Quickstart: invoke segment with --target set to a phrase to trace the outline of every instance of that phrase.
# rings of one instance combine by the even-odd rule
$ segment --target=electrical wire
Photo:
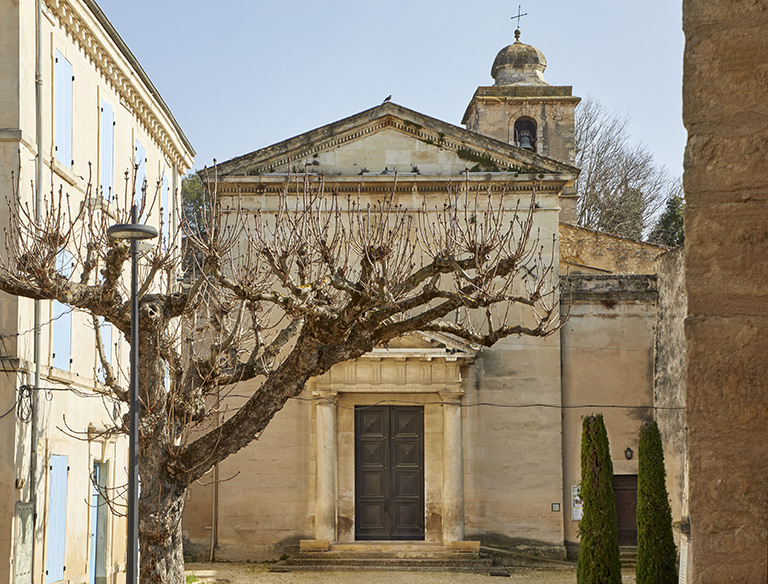
[[[320,397],[311,398],[293,397],[292,400],[314,402],[323,401],[331,404],[338,408],[347,410],[364,409],[391,404],[414,405],[451,405],[463,408],[490,407],[518,409],[535,408],[544,408],[565,410],[572,409],[617,409],[640,410],[675,411],[685,410],[685,406],[654,406],[611,404],[568,404],[570,405],[538,403],[514,404],[505,404],[490,402],[460,403],[449,403],[441,401],[419,401],[390,399],[380,400],[372,404],[349,406],[343,405],[332,399]],[[234,397],[249,397],[247,396],[230,396]]]

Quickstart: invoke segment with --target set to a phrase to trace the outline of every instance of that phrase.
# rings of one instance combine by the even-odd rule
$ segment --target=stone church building
[[[218,465],[207,480],[191,488],[183,520],[187,554],[208,557],[212,545],[218,560],[268,560],[298,549],[342,549],[364,540],[373,552],[400,542],[453,549],[475,549],[473,542],[562,558],[578,540],[581,417],[603,412],[610,439],[622,543],[632,545],[636,540],[635,518],[638,434],[641,424],[653,416],[654,331],[658,300],[654,261],[662,249],[576,227],[574,112],[579,102],[569,86],[550,85],[543,76],[547,61],[538,49],[521,41],[500,50],[491,69],[494,84],[476,88],[459,127],[389,102],[221,164],[218,169],[218,192],[221,197],[238,197],[247,208],[267,210],[295,173],[323,174],[326,188],[373,198],[392,192],[404,206],[443,200],[448,182],[528,198],[536,184],[535,230],[556,258],[555,272],[571,284],[560,300],[569,320],[557,333],[545,338],[509,337],[484,350],[445,335],[415,334],[332,369],[326,375],[312,380],[299,399],[290,400],[258,440]],[[522,312],[510,311],[511,318],[522,318]]]

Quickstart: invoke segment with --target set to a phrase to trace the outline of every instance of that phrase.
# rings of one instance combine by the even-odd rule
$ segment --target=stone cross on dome
[[[520,34],[521,34],[520,27],[520,18],[529,15],[526,13],[521,13],[521,5],[518,6],[518,11],[517,15],[511,17],[512,20],[517,19],[517,27],[515,31],[515,36],[516,42],[519,42]]]

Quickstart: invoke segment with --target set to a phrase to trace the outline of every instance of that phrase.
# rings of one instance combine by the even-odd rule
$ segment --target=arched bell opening
[[[537,125],[534,119],[527,117],[521,117],[516,120],[514,130],[515,145],[521,148],[536,152]]]

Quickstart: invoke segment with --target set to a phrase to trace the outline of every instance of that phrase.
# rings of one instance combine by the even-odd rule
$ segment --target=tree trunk
[[[182,515],[186,487],[167,481],[163,481],[150,477],[145,481],[146,473],[142,473],[141,494],[139,505],[139,540],[140,554],[139,581],[143,584],[185,584],[185,579],[182,540]]]
[[[160,348],[162,336],[167,324],[161,317],[161,308],[146,300],[142,305],[140,315],[142,325],[140,344],[141,349],[138,372],[139,384],[139,470],[140,480],[138,517],[139,523],[139,581],[143,584],[185,584],[182,538],[182,515],[188,482],[186,476],[174,477],[167,472],[167,463],[174,449],[179,434],[180,424],[168,411],[173,408],[174,391],[164,385],[166,365],[161,356]]]

